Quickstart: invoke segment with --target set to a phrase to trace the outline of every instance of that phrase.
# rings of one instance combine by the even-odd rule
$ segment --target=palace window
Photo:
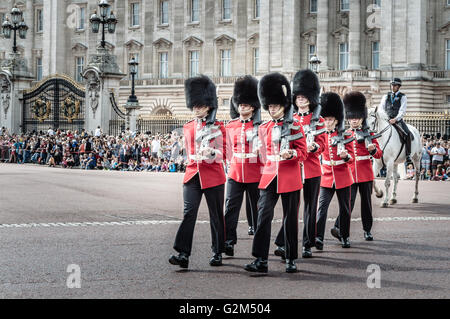
[[[253,51],[253,74],[256,75],[258,71],[259,61],[259,48],[254,48]]]
[[[349,56],[348,43],[346,42],[344,43],[340,43],[339,46],[339,70],[345,70],[348,68]]]
[[[85,10],[87,10],[83,7],[80,7],[79,12],[79,18],[77,28],[79,30],[84,30],[85,28]]]
[[[317,0],[310,0],[310,13],[317,13]]]
[[[340,0],[340,11],[349,11],[350,9],[350,3],[349,5],[350,0]]]
[[[41,9],[37,9],[36,12],[36,32],[43,32],[43,10]]]
[[[77,82],[82,82],[83,80],[81,73],[83,72],[84,66],[84,57],[76,57],[76,61],[75,76]]]
[[[231,18],[231,0],[222,0],[222,20],[230,20]]]
[[[379,53],[380,46],[380,42],[376,41],[378,42],[372,42],[372,69],[379,69],[379,59],[380,51]]]
[[[220,50],[221,56],[221,61],[220,76],[231,76],[231,50],[229,49],[225,49],[227,50]]]
[[[199,0],[191,0],[191,22],[198,22],[199,20],[200,11]]]
[[[164,0],[160,2],[160,24],[168,24],[169,22],[169,1]]]
[[[130,26],[132,27],[136,27],[140,25],[140,3],[131,3],[130,8]]]
[[[159,55],[159,77],[162,78],[168,78],[168,52],[160,52]]]
[[[189,76],[192,77],[193,77],[199,74],[199,51],[197,50],[193,51],[189,51]]]
[[[310,69],[313,69],[313,65],[309,62],[310,61],[312,57],[316,55],[316,45],[309,45],[308,47],[308,64]]]
[[[450,40],[446,40],[446,70],[450,70]]]
[[[260,18],[260,0],[254,0],[254,18],[256,19]]]
[[[38,81],[42,80],[43,75],[42,68],[42,58],[38,57],[40,58],[36,58],[36,80]]]

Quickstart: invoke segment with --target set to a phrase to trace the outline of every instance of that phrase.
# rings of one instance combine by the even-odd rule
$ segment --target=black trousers
[[[257,199],[255,205],[252,205],[253,201],[251,201],[250,196],[248,191],[245,192],[246,196],[246,215],[249,227],[253,227],[256,231],[258,213],[257,208]],[[259,191],[257,188],[257,194],[259,200]],[[258,187],[258,183],[256,183],[257,185]]]
[[[252,251],[252,256],[259,258],[268,259],[271,236],[271,227],[274,214],[274,209],[280,195],[281,195],[283,210],[283,224],[285,241],[283,245],[286,249],[286,258],[294,260],[298,258],[298,214],[300,199],[300,191],[277,194],[277,178],[275,178],[267,188],[260,191],[260,197],[258,203],[258,216],[257,229],[254,236]]]
[[[317,205],[320,188],[321,176],[313,178],[307,179],[306,178],[303,187],[304,208],[303,217],[304,226],[303,229],[303,247],[310,248],[315,245],[316,231],[317,233],[316,225]],[[278,246],[284,246],[284,230],[282,226],[274,243]]]
[[[395,123],[397,124],[394,125],[398,125],[406,134],[406,137],[404,134],[400,133],[402,139],[403,138],[405,142],[405,151],[407,156],[411,154],[411,148],[412,134],[409,129],[406,123],[402,120],[399,121]]]
[[[224,253],[225,231],[225,227],[223,211],[224,197],[224,185],[220,185],[202,190],[198,173],[187,183],[183,185],[184,214],[183,219],[175,238],[174,248],[177,252],[186,254],[190,256],[192,248],[194,229],[202,196],[204,194],[206,199],[209,211],[212,242],[212,251],[215,253]]]
[[[258,183],[241,183],[229,178],[227,185],[225,208],[226,241],[229,244],[235,245],[237,241],[237,229],[239,216],[245,192],[247,195],[247,202],[250,206],[250,211],[249,211],[247,206],[247,218],[249,213],[251,214],[250,219],[253,225],[257,225],[257,206],[259,195]]]
[[[340,233],[343,238],[348,238],[350,231],[350,224],[351,212],[350,207],[351,203],[351,186],[340,189],[321,187],[320,190],[319,203],[317,225],[317,237],[323,241],[324,237],[325,229],[327,218],[328,209],[331,201],[336,192],[339,204],[339,225]]]
[[[372,227],[373,222],[372,209],[372,203],[371,198],[373,187],[373,181],[367,181],[369,182],[356,183],[351,186],[351,212],[353,212],[354,207],[358,190],[360,194],[361,200],[361,216],[363,227],[364,232],[370,232]],[[335,223],[335,227],[339,228],[339,215]]]

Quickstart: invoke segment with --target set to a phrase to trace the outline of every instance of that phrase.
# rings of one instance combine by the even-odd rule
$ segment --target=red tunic
[[[261,189],[265,189],[268,187],[275,177],[277,177],[277,193],[287,193],[302,189],[303,186],[301,178],[300,162],[305,160],[307,156],[307,152],[306,139],[304,135],[303,129],[298,119],[294,118],[294,123],[292,124],[298,128],[291,129],[291,135],[295,135],[301,133],[304,137],[289,142],[289,148],[296,151],[292,159],[284,160],[279,160],[280,148],[280,143],[273,143],[272,138],[273,128],[277,125],[282,126],[283,122],[277,123],[273,121],[266,122],[260,126],[259,133],[260,139],[262,144],[261,149],[261,154],[264,165],[263,171],[259,187]]]
[[[338,161],[343,161],[337,154],[337,146],[331,146],[332,141],[331,138],[338,135],[336,129],[332,132],[324,133],[328,136],[325,140],[325,149],[322,155],[322,168],[323,172],[321,180],[321,187],[332,188],[334,184],[336,189],[344,188],[352,185],[354,182],[351,170],[351,165],[354,160],[353,147],[351,142],[346,144],[345,147],[348,153],[351,158],[348,162],[338,165],[333,166],[325,163],[325,162]],[[345,138],[351,138],[350,136]]]
[[[325,145],[326,134],[325,132],[315,137],[315,142],[320,146],[313,154],[312,152],[308,153],[307,158],[303,163],[302,173],[305,179],[308,179],[320,176],[322,175],[322,171],[320,162],[319,158],[320,154],[324,151]],[[311,124],[312,113],[307,114],[309,115],[303,116],[299,114],[295,114],[294,117],[297,117],[302,125],[303,126]],[[324,123],[324,119],[321,117],[319,121],[320,123]],[[322,126],[317,128],[318,130],[326,126]]]
[[[230,163],[230,169],[228,173],[228,177],[240,183],[255,183],[260,182],[263,165],[257,153],[253,153],[254,146],[253,144],[257,142],[258,138],[253,139],[252,136],[255,132],[254,131],[253,120],[245,122],[237,119],[231,121],[226,125],[227,147],[227,159]]]
[[[378,159],[382,157],[383,153],[376,139],[373,139],[372,142],[376,147],[376,152],[371,156],[365,145],[365,141],[360,143],[355,139],[351,144],[352,144],[355,160],[351,165],[352,174],[354,179],[355,183],[359,183],[366,182],[374,180],[374,175],[372,166],[371,157]],[[356,134],[354,130],[348,130],[348,132],[352,133],[352,136],[356,137]],[[372,132],[371,135],[375,135]]]
[[[225,129],[222,122],[216,121],[214,125],[216,127],[211,131],[211,135],[218,134],[218,136],[212,139],[209,144],[209,147],[214,148],[216,153],[215,157],[211,159],[205,158],[197,154],[200,149],[200,143],[195,141],[195,139],[199,131],[206,125],[205,121],[192,120],[183,126],[186,152],[187,156],[188,156],[186,170],[184,177],[183,183],[186,183],[198,173],[200,178],[201,188],[204,189],[224,184],[226,180],[223,163],[224,155],[226,150],[226,146],[223,142],[225,137]]]

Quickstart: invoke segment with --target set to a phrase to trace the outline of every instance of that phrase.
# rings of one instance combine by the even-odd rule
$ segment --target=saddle
[[[407,142],[408,137],[410,137],[412,142],[414,139],[414,135],[412,134],[411,133],[404,122],[402,121],[403,122],[393,124],[394,127],[398,133],[400,137],[403,144]]]

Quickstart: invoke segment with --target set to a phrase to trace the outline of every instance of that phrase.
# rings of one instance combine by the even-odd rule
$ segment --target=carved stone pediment
[[[309,45],[315,45],[316,43],[317,33],[316,29],[310,29],[305,32],[301,34],[301,35]]]
[[[255,33],[251,35],[248,39],[248,43],[253,45],[254,44],[258,42],[259,40],[259,33]]]
[[[183,43],[185,46],[198,47],[202,46],[203,42],[202,40],[194,36],[191,36],[187,38],[183,41]]]
[[[341,27],[339,28],[333,32],[332,33],[332,34],[336,39],[339,42],[347,42],[349,31],[350,30],[346,27]]]
[[[235,41],[235,39],[227,35],[223,34],[221,35],[215,39],[214,40],[215,44],[219,46],[232,46]]]
[[[153,42],[153,46],[154,45],[156,49],[169,49],[171,48],[173,44],[172,42],[168,40],[163,38],[159,38],[159,39]]]
[[[143,44],[138,41],[131,39],[125,43],[125,47],[129,50],[140,50],[143,46]]]
[[[441,34],[446,34],[450,29],[450,21],[440,27],[438,30]]]
[[[81,43],[77,43],[72,47],[72,51],[74,54],[81,53],[85,53],[88,49],[89,48],[85,45]]]

